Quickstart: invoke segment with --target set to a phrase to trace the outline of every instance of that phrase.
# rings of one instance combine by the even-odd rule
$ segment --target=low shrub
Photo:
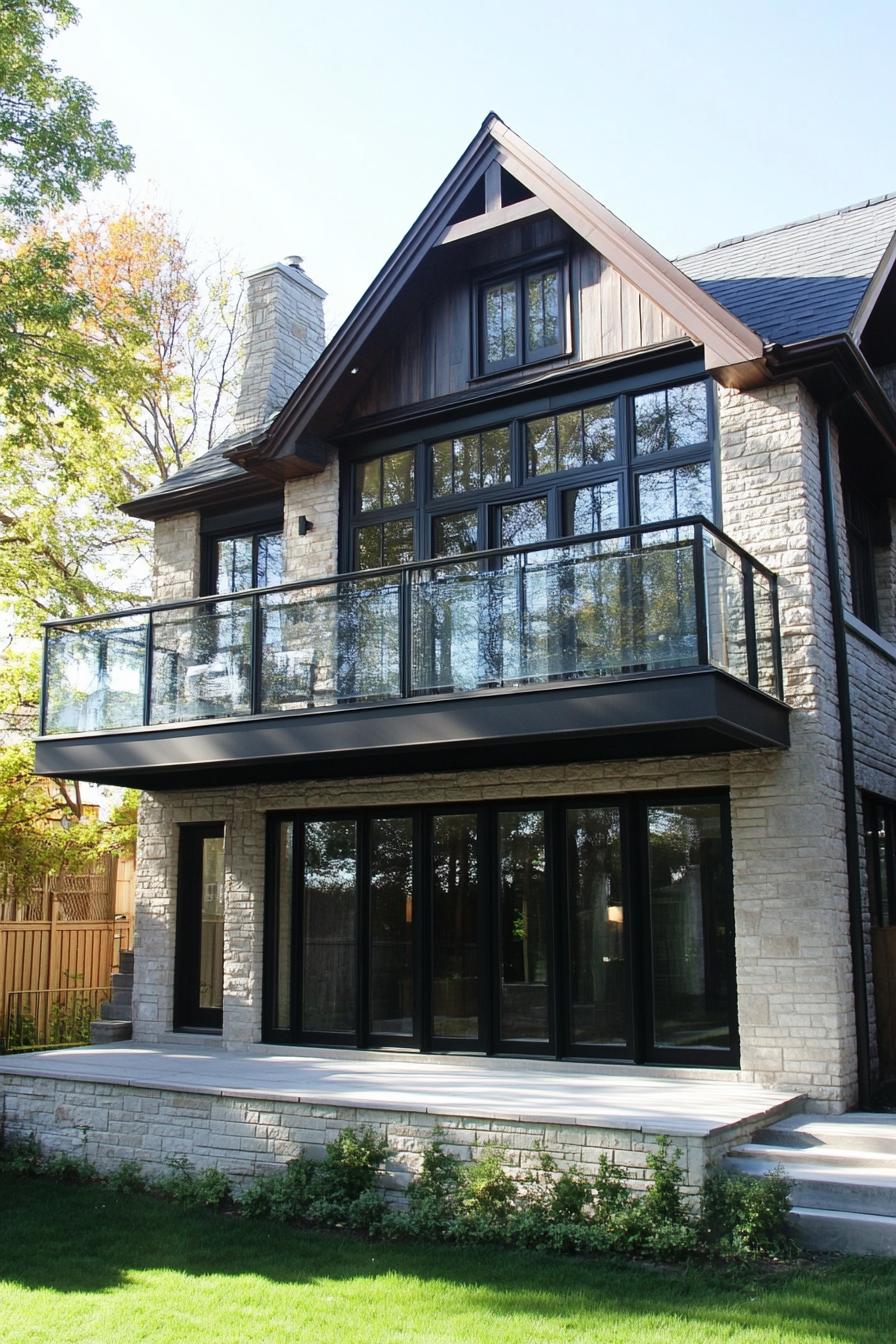
[[[701,1244],[706,1253],[727,1260],[743,1261],[761,1258],[785,1258],[793,1254],[795,1247],[788,1229],[789,1195],[791,1185],[780,1168],[760,1179],[745,1177],[716,1169],[708,1174],[703,1186],[699,1229]]]
[[[228,1176],[215,1168],[205,1168],[197,1171],[185,1157],[175,1157],[168,1160],[169,1174],[156,1182],[153,1188],[166,1197],[183,1206],[193,1208],[220,1208],[231,1200],[232,1184]]]
[[[6,1169],[17,1175],[38,1175],[42,1173],[44,1165],[44,1157],[35,1135],[33,1134],[4,1146],[0,1157]]]
[[[320,1225],[344,1225],[368,1232],[382,1223],[385,1213],[382,1196],[374,1187],[377,1174],[389,1153],[388,1144],[369,1127],[359,1132],[347,1127],[327,1146],[324,1161],[316,1163],[303,1156],[289,1162],[284,1173],[259,1178],[250,1185],[238,1200],[241,1211],[252,1217],[271,1217],[278,1221],[303,1221]]]
[[[518,1185],[505,1169],[506,1150],[498,1144],[485,1144],[474,1161],[465,1164],[445,1148],[438,1130],[423,1152],[420,1172],[409,1188],[406,1208],[389,1208],[375,1181],[390,1151],[385,1141],[370,1129],[344,1130],[327,1146],[325,1160],[316,1163],[303,1155],[287,1163],[283,1172],[258,1178],[234,1201],[230,1179],[214,1167],[196,1171],[185,1157],[170,1158],[166,1177],[149,1185],[138,1163],[126,1162],[102,1176],[83,1155],[43,1155],[34,1134],[0,1149],[0,1161],[7,1171],[23,1175],[47,1175],[61,1181],[102,1182],[118,1195],[147,1190],[187,1207],[232,1208],[244,1216],[293,1223],[344,1228],[370,1237],[411,1238],[460,1243],[488,1243],[585,1254],[613,1252],[665,1260],[702,1257],[737,1262],[788,1257],[794,1250],[787,1223],[789,1184],[780,1171],[756,1180],[713,1170],[705,1181],[698,1211],[685,1197],[681,1152],[661,1137],[647,1159],[650,1182],[642,1195],[631,1191],[631,1174],[601,1154],[593,1177],[573,1167],[561,1171],[551,1154],[539,1148],[535,1165]]]
[[[121,1196],[144,1192],[147,1188],[147,1181],[139,1162],[127,1160],[122,1162],[102,1177],[104,1184],[114,1193]]]

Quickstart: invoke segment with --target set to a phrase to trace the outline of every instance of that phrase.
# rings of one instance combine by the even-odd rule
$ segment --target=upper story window
[[[435,437],[383,453],[368,450],[348,468],[343,496],[343,569],[370,569],[540,541],[654,523],[697,514],[715,519],[715,419],[707,379],[646,393],[596,401],[592,397],[554,411],[502,420],[458,434]]]
[[[433,496],[443,496],[492,487],[511,482],[511,437],[509,425],[439,441],[430,446]]]
[[[566,277],[564,260],[556,257],[480,282],[477,288],[478,362],[477,373],[483,376],[561,355],[567,350],[566,321]]]
[[[873,629],[880,631],[878,592],[878,557],[883,549],[889,550],[891,540],[885,500],[872,498],[861,484],[843,479],[843,499],[853,615]]]
[[[211,545],[211,560],[208,591],[220,594],[236,593],[248,589],[275,586],[283,582],[283,562],[282,529],[262,530],[209,538]]]
[[[352,542],[349,569],[371,569],[405,563],[414,558],[414,514],[416,499],[417,466],[415,448],[409,448],[377,456],[354,464],[352,486]]]

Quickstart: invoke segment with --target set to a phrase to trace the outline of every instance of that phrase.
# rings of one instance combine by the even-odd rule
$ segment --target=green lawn
[[[874,1344],[896,1339],[896,1262],[856,1261],[751,1274],[581,1261],[519,1252],[372,1244],[209,1213],[190,1213],[147,1197],[116,1198],[100,1187],[74,1187],[0,1173],[0,1340],[7,1344],[109,1344],[152,1340],[152,1344],[299,1344],[415,1344],[416,1340],[472,1344],[574,1344],[714,1344],[718,1341],[771,1344],[841,1341]]]

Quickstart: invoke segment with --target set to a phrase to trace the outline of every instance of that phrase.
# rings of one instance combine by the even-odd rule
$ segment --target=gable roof
[[[491,113],[407,234],[281,411],[267,444],[233,453],[238,462],[288,456],[287,437],[294,444],[349,372],[363,346],[431,249],[439,244],[459,207],[491,162],[497,161],[541,202],[597,249],[630,283],[650,297],[706,351],[707,368],[757,361],[762,355],[762,339],[531,146]]]
[[[162,484],[125,507],[125,511],[152,517],[196,506],[194,500],[239,480],[259,486],[262,472],[273,478],[287,474],[291,456],[319,408],[346,382],[360,350],[430,250],[444,242],[458,209],[490,164],[499,164],[535,196],[515,209],[528,214],[539,204],[555,213],[605,257],[634,286],[649,296],[705,350],[706,368],[759,364],[766,344],[785,344],[850,330],[855,340],[896,259],[896,194],[727,241],[670,262],[502,122],[491,112],[447,177],[270,426],[249,436],[230,436]],[[512,206],[496,213],[509,217]]]
[[[855,314],[896,232],[896,193],[775,228],[723,242],[704,250],[678,259],[676,264],[704,289],[770,343],[787,344],[849,330]]]

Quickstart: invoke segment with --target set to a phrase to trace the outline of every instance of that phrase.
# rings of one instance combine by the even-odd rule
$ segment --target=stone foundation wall
[[[595,1176],[601,1153],[630,1171],[633,1190],[647,1186],[647,1155],[656,1149],[658,1133],[646,1130],[622,1130],[531,1121],[433,1115],[421,1112],[313,1104],[272,1099],[22,1076],[0,1073],[0,1093],[3,1097],[3,1135],[7,1143],[34,1135],[45,1151],[84,1155],[102,1171],[126,1161],[137,1161],[151,1177],[167,1174],[169,1159],[185,1156],[198,1168],[215,1167],[227,1173],[239,1188],[258,1175],[280,1172],[287,1161],[304,1153],[317,1161],[342,1129],[370,1126],[393,1150],[381,1184],[398,1198],[419,1170],[423,1148],[440,1132],[447,1151],[468,1162],[489,1143],[505,1146],[507,1172],[519,1179],[536,1166],[539,1144],[548,1150],[563,1170],[575,1164],[585,1175]],[[752,1136],[757,1122],[747,1120],[703,1136],[674,1137],[674,1145],[682,1150],[687,1195],[698,1194],[708,1163]]]

